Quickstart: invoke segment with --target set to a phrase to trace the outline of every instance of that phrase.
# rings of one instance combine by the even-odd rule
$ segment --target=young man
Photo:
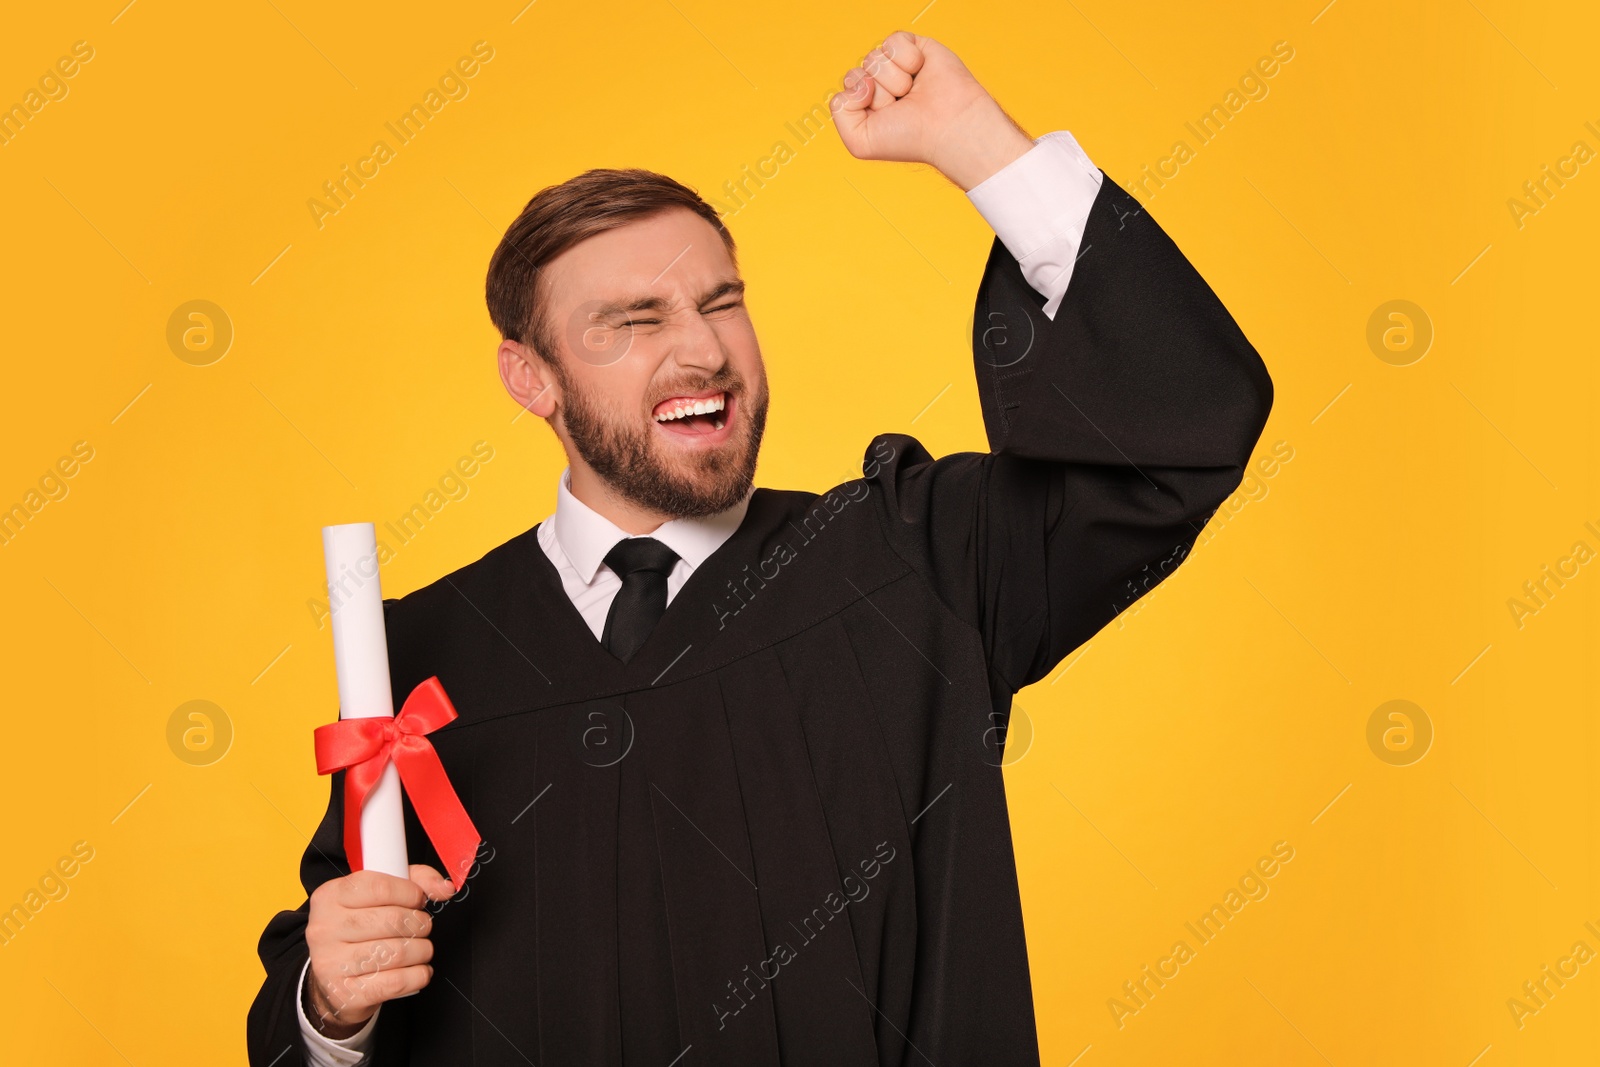
[[[991,451],[934,459],[911,436],[883,434],[866,445],[862,477],[820,494],[752,488],[769,387],[728,235],[712,208],[672,180],[645,171],[592,171],[538,194],[510,228],[489,266],[488,297],[505,388],[558,434],[569,459],[554,516],[458,571],[385,607],[395,693],[437,674],[461,716],[430,737],[486,844],[462,886],[419,863],[410,880],[341,868],[341,778],[301,868],[309,902],[272,920],[259,944],[267,977],[248,1018],[251,1063],[514,1064],[1037,1064],[1039,1052],[998,748],[1015,691],[1037,680],[1182,561],[1208,517],[1237,485],[1269,412],[1273,388],[1263,363],[1221,303],[1150,216],[1092,165],[1065,131],[1030,141],[944,46],[902,31],[869,54],[831,104],[840,138],[857,158],[928,162],[963,189],[997,233],[976,301],[975,366]],[[411,855],[438,861],[409,810]],[[871,262],[842,284],[870,290]],[[840,382],[840,402],[868,402]]]

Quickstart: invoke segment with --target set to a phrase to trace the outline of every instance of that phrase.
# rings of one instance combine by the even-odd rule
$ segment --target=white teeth
[[[722,419],[718,419],[714,421],[714,428],[717,430],[724,428],[725,423]]]
[[[698,400],[661,413],[655,416],[657,422],[677,420],[692,414],[698,415],[715,413],[724,410],[726,397],[724,393],[705,400]]]

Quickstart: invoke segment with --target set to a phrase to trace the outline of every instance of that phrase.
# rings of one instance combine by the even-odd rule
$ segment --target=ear
[[[557,409],[559,398],[559,388],[549,367],[526,344],[508,339],[502,341],[497,352],[500,375],[505,388],[518,405],[539,417],[548,419]]]

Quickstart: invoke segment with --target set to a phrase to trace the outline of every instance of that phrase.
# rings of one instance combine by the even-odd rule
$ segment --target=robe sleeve
[[[869,445],[863,465],[889,541],[953,613],[980,632],[992,678],[1011,693],[1046,676],[1054,666],[1172,571],[1188,554],[1207,519],[1238,485],[1270,411],[1274,389],[1262,360],[1210,287],[1143,207],[1107,177],[1091,208],[1071,282],[1053,319],[1043,313],[1045,298],[1026,283],[1016,259],[995,239],[976,300],[973,342],[978,389],[990,451],[935,458],[906,434],[882,434]]]
[[[258,943],[258,955],[267,975],[249,1010],[247,1020],[247,1050],[250,1067],[302,1067],[306,1060],[297,1004],[300,973],[310,954],[304,937],[309,915],[309,895],[325,882],[350,873],[344,847],[343,794],[345,771],[336,771],[329,775],[329,804],[300,861],[300,878],[307,897],[297,909],[278,912],[268,923]],[[379,1010],[369,1064],[378,1065],[405,1062],[396,1041],[397,1009],[387,1005],[388,1010]],[[411,811],[407,806],[408,845],[412,850],[412,862],[435,862],[428,857],[419,858],[411,833]],[[393,625],[390,610],[398,600],[386,599],[383,604],[386,624]],[[309,731],[305,739],[308,757],[313,750]]]
[[[309,895],[325,881],[348,874],[343,845],[342,795],[344,771],[330,774],[330,801],[326,812],[301,859],[300,872],[307,899],[296,909],[278,912],[268,924],[258,943],[258,954],[267,976],[249,1011],[247,1023],[248,1058],[252,1067],[302,1065],[305,1061],[296,1000],[300,973],[309,955],[305,937],[309,908]]]

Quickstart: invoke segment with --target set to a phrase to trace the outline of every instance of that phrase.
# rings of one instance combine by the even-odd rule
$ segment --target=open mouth
[[[683,395],[671,397],[658,404],[653,410],[653,417],[664,432],[678,436],[720,439],[727,435],[727,429],[734,416],[734,396],[724,391],[709,391],[694,395]]]

